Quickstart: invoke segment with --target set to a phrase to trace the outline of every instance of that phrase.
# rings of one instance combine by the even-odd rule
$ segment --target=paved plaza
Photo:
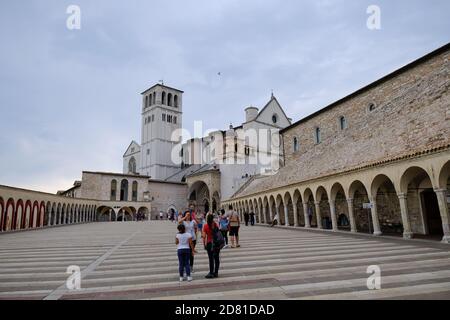
[[[408,241],[386,237],[354,236],[338,233],[283,229],[258,226],[241,228],[241,248],[222,250],[220,278],[210,280],[204,278],[208,268],[207,254],[199,245],[195,263],[194,281],[179,283],[177,271],[178,263],[174,241],[175,224],[167,221],[93,223],[5,234],[0,235],[0,299],[382,299],[437,298],[450,299],[450,246],[427,241]],[[69,265],[79,265],[82,271],[81,290],[73,291],[66,290],[66,270]],[[367,290],[367,267],[371,265],[378,265],[381,269],[381,290]]]

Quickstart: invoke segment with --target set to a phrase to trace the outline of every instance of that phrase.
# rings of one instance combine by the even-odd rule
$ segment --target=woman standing
[[[191,234],[192,239],[193,249],[190,254],[190,268],[192,273],[194,273],[193,265],[194,263],[194,254],[193,250],[195,250],[196,243],[197,237],[197,232],[198,230],[196,221],[192,219],[192,217],[190,211],[185,211],[184,216],[180,218],[179,223],[180,225],[184,225],[186,232],[187,233]]]
[[[187,276],[187,281],[192,281],[190,266],[189,262],[190,254],[195,254],[196,252],[193,246],[191,234],[187,233],[183,224],[179,224],[177,228],[179,232],[177,234],[175,240],[177,247],[177,252],[179,263],[179,270],[180,282],[185,281],[184,275],[184,271]]]
[[[204,225],[202,234],[203,242],[204,247],[208,254],[209,262],[209,274],[204,277],[209,279],[218,277],[218,273],[220,264],[220,249],[215,247],[213,241],[213,232],[218,229],[218,225],[214,221],[214,216],[210,213],[208,213],[206,219],[206,224]]]

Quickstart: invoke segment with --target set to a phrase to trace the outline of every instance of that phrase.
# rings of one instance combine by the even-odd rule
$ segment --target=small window
[[[164,106],[166,103],[166,94],[163,90],[162,95],[162,102],[161,102]]]
[[[162,114],[162,121],[166,121],[166,114]]]
[[[315,130],[315,143],[317,144],[321,143],[321,132],[320,128],[317,127]]]
[[[294,137],[293,142],[293,150],[294,152],[298,152],[299,150],[298,138],[296,137]]]
[[[248,156],[250,155],[250,149],[247,145],[244,150],[245,150],[245,155]]]
[[[275,125],[277,123],[278,119],[277,115],[275,113],[272,117],[272,121]]]
[[[152,116],[152,120],[150,121],[154,122],[154,113]]]
[[[147,149],[147,155],[150,155],[150,149]]]
[[[173,118],[173,123],[176,124],[177,124],[177,118],[175,115]]]
[[[341,130],[343,130],[347,128],[347,121],[345,117],[343,116],[342,115],[339,119],[340,127]]]
[[[145,107],[149,106],[148,105],[148,96],[146,96],[145,99]]]
[[[375,102],[374,104],[373,102],[369,104],[368,107],[368,111],[370,112],[374,111],[376,107]]]

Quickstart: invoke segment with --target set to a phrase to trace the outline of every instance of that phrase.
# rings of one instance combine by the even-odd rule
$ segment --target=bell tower
[[[172,149],[178,142],[172,140],[172,133],[176,130],[182,128],[182,97],[183,91],[160,84],[156,84],[148,89],[141,93],[142,97],[141,163],[140,174],[151,176],[152,179],[163,180],[174,174],[180,169],[180,165],[174,163],[171,158]]]

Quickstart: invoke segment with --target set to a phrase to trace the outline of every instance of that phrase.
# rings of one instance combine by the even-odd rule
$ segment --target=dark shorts
[[[230,227],[230,230],[229,235],[232,236],[238,236],[239,228],[240,227]]]

